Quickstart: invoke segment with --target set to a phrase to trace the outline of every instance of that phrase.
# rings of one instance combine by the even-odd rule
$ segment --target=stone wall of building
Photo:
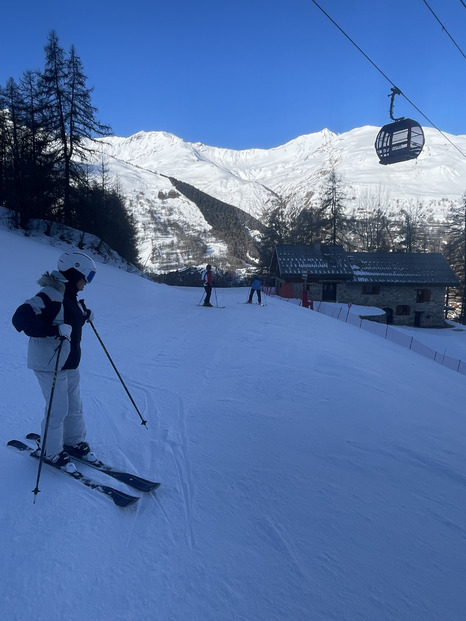
[[[420,327],[440,327],[444,326],[445,298],[445,286],[420,287],[408,285],[389,285],[381,286],[378,294],[363,294],[361,284],[342,283],[337,289],[337,296],[343,298],[338,301],[350,301],[354,304],[373,306],[384,309],[391,309],[393,325],[415,325],[418,319]],[[418,291],[426,290],[430,292],[430,299],[426,301],[418,301]],[[417,318],[416,313],[420,314]]]
[[[391,320],[394,325],[405,325],[414,326],[418,320],[420,327],[441,327],[445,325],[444,319],[445,303],[445,286],[428,286],[424,287],[408,285],[381,285],[378,293],[367,294],[363,292],[363,287],[361,283],[354,283],[338,282],[336,288],[336,302],[376,307],[383,309],[391,309]],[[322,301],[322,283],[306,283],[309,301]],[[304,283],[289,283],[293,297],[300,299],[302,298]],[[418,293],[422,290],[428,290],[431,298],[427,301],[418,301]],[[382,316],[380,320],[385,322],[388,316]],[[280,286],[278,292],[280,296]]]

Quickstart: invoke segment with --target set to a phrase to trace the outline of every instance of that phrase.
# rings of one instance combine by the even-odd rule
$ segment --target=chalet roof
[[[272,272],[287,280],[301,280],[306,273],[310,278],[327,279],[343,279],[352,283],[424,285],[459,286],[459,281],[441,253],[376,253],[346,252],[342,246],[316,243],[312,245],[277,245],[275,251],[271,267]]]
[[[401,284],[458,286],[460,282],[441,253],[347,253],[353,272],[353,282],[358,283],[385,284]]]
[[[343,247],[336,245],[326,245],[318,243],[311,245],[277,245],[272,265],[272,270],[278,272],[281,277],[296,278],[301,279],[305,273],[315,276],[333,278],[352,278],[352,272],[351,266]]]

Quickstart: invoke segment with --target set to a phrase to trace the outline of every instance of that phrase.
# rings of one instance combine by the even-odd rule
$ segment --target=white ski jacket
[[[25,301],[16,311],[12,319],[12,323],[18,332],[24,331],[29,338],[27,361],[28,368],[38,371],[46,371],[53,372],[55,368],[57,351],[60,343],[58,326],[64,323],[63,306],[63,301],[66,279],[60,272],[54,270],[50,273],[46,272],[37,282],[43,287],[35,296]],[[59,364],[59,371],[63,367],[70,353],[70,342],[65,339],[62,345]]]

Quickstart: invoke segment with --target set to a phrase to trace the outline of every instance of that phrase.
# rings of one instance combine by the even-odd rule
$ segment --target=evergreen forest
[[[16,213],[14,226],[28,231],[36,219],[59,223],[97,236],[127,260],[135,265],[138,261],[135,226],[125,207],[125,199],[117,189],[108,184],[104,164],[98,176],[91,179],[86,162],[86,151],[83,144],[84,140],[109,135],[112,130],[97,119],[97,110],[92,104],[92,88],[87,87],[87,80],[82,63],[73,46],[68,53],[63,49],[55,32],[51,30],[44,49],[44,68],[40,71],[27,71],[18,79],[10,78],[5,85],[0,85],[0,204]]]

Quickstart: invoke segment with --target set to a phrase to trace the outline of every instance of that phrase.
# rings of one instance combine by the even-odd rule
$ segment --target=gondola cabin
[[[379,164],[386,165],[401,162],[417,158],[421,152],[425,141],[424,134],[421,126],[415,120],[402,118],[382,127],[377,136],[375,143],[375,147],[379,160]]]

